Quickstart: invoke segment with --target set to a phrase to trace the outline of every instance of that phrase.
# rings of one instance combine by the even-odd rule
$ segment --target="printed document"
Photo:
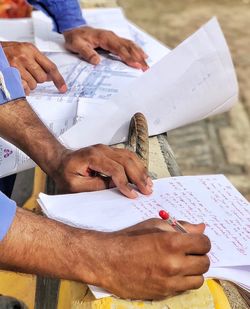
[[[109,232],[119,230],[151,218],[159,218],[158,212],[163,209],[179,220],[183,220],[193,223],[205,222],[206,226],[205,234],[211,239],[212,247],[210,254],[211,267],[205,277],[214,277],[233,281],[245,289],[250,291],[250,204],[233,186],[224,175],[207,175],[205,176],[188,176],[165,178],[154,181],[154,192],[149,196],[145,196],[139,193],[139,197],[133,201],[121,195],[117,189],[113,189],[96,192],[51,196],[40,193],[39,202],[44,212],[48,217],[76,227]]]

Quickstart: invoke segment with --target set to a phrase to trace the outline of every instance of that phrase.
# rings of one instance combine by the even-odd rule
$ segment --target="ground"
[[[238,189],[250,200],[250,73],[250,0],[167,0],[118,0],[119,5],[123,7],[127,16],[145,30],[169,46],[173,48],[195,30],[213,16],[217,16],[227,39],[237,71],[240,89],[240,103],[233,108],[231,112],[208,119],[199,123],[175,130],[169,133],[169,140],[177,158],[179,164],[184,174],[223,173],[227,175]],[[26,184],[32,180],[32,170],[19,175],[17,182],[14,197],[21,205],[30,193],[30,187]],[[82,2],[91,4],[93,0],[85,0]],[[109,2],[100,0],[100,2]],[[110,0],[111,3],[116,1]]]
[[[128,18],[170,47],[173,48],[194,31],[213,16],[217,16],[227,39],[237,71],[240,89],[240,103],[233,108],[231,112],[211,118],[193,125],[169,132],[169,140],[184,174],[219,173],[225,173],[240,191],[250,200],[250,75],[250,0],[187,0],[183,1],[179,0],[119,0],[118,2],[124,9]]]

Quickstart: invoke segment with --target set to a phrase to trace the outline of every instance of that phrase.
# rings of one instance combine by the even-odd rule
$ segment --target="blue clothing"
[[[19,71],[15,68],[10,67],[1,45],[0,46],[0,105],[7,102],[20,98],[25,97],[24,89],[23,88]],[[9,93],[10,97],[8,97],[8,93]]]
[[[32,6],[42,11],[53,19],[54,23],[54,30],[60,33],[82,26],[86,25],[86,22],[82,15],[81,9],[79,4],[77,0],[27,0]]]
[[[17,69],[10,67],[1,45],[0,46],[0,105],[8,102],[17,99],[25,97],[24,89],[23,89],[20,75]],[[0,241],[2,240],[10,227],[15,215],[16,209],[16,203],[8,198],[8,197],[1,192],[2,190],[10,196],[14,183],[15,177],[14,175],[4,178],[0,179]]]
[[[16,203],[12,200],[11,200],[7,197],[1,192],[0,193],[0,241],[2,240],[8,231],[12,223],[15,216],[16,210]]]

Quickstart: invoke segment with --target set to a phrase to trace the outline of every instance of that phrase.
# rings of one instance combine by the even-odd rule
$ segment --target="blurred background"
[[[229,177],[235,186],[250,200],[250,0],[154,0],[111,0],[101,1],[83,0],[82,2],[86,7],[91,6],[93,2],[100,2],[100,7],[104,3],[112,6],[116,2],[124,9],[126,16],[143,29],[170,47],[173,48],[184,39],[213,16],[217,16],[221,25],[230,48],[237,72],[240,89],[240,102],[228,113],[213,117],[192,125],[169,132],[169,140],[184,175],[197,174],[222,173]],[[30,9],[22,0],[10,1],[0,0],[0,15],[12,17],[30,15]],[[14,198],[18,201],[22,202],[30,192],[27,182],[32,178],[32,170],[21,174],[18,178]],[[18,4],[20,9],[16,10]]]

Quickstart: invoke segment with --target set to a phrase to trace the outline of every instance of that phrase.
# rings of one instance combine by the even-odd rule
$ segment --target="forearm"
[[[20,99],[0,106],[0,136],[12,143],[27,154],[48,174],[53,177],[54,172],[56,172],[58,165],[61,161],[60,159],[62,155],[66,150],[56,139],[53,135],[37,116],[25,99]]]
[[[94,252],[92,253],[94,246],[93,238],[95,233],[84,230],[75,229],[54,221],[31,213],[22,209],[18,208],[12,225],[8,233],[0,244],[0,269],[9,270],[27,273],[78,281],[82,281],[90,283],[96,283],[95,275],[95,266],[93,262],[92,266],[92,271],[89,261],[93,258]]]

